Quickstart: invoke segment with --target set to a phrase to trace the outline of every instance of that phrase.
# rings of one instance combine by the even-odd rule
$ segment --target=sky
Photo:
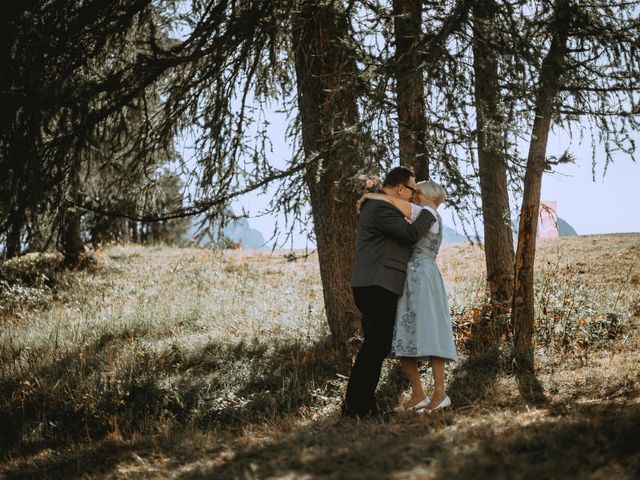
[[[575,163],[558,166],[553,172],[544,173],[541,196],[541,201],[557,201],[558,213],[559,217],[565,220],[581,235],[629,232],[640,232],[640,160],[637,155],[635,162],[626,155],[616,156],[604,175],[604,165],[602,161],[596,164],[595,179],[592,170],[592,156],[590,143],[585,141],[581,144],[572,143],[569,137],[560,132],[550,136],[548,147],[548,155],[559,155],[568,148],[575,158]],[[269,195],[250,194],[244,197],[234,205],[234,211],[240,211],[240,205],[251,214],[248,221],[251,227],[261,231],[266,240],[272,235],[275,216],[255,217],[268,203]],[[292,148],[283,141],[278,140],[278,122],[270,126],[275,129],[272,140],[274,145],[272,155],[275,163],[280,164]],[[300,248],[313,247],[304,234],[294,234],[293,239],[283,246],[287,247]],[[461,229],[455,227],[455,212],[451,208],[441,207],[441,213],[444,223],[462,233]],[[512,219],[517,216],[519,205],[512,202]],[[640,145],[640,133],[635,133],[636,142]],[[527,144],[523,144],[520,148],[526,153]]]
[[[570,223],[580,235],[626,232],[640,232],[640,162],[637,154],[635,162],[625,155],[619,156],[607,169],[603,178],[604,162],[596,165],[595,182],[592,173],[591,148],[585,144],[570,148],[576,157],[576,164],[561,166],[556,173],[544,174],[541,194],[542,200],[558,200],[558,215]],[[562,152],[563,137],[556,137],[549,145],[549,151]],[[636,134],[636,144],[640,139],[640,134]]]
[[[582,144],[577,144],[562,132],[552,132],[548,143],[548,155],[559,155],[567,149],[575,156],[575,163],[556,167],[553,173],[545,173],[542,184],[541,201],[557,201],[557,215],[566,221],[581,235],[627,232],[640,232],[640,155],[636,155],[635,161],[624,155],[617,156],[603,177],[604,164],[600,160],[593,176],[591,147],[588,139]],[[251,227],[260,231],[267,240],[273,235],[275,221],[283,226],[285,220],[270,215],[259,216],[270,200],[269,192],[265,194],[249,193],[231,206],[237,214],[244,209],[250,213],[248,220]],[[269,129],[273,150],[269,155],[273,165],[283,167],[294,149],[284,140],[285,124],[284,115],[269,112]],[[292,241],[282,246],[297,248],[313,247],[304,234],[294,234]],[[444,224],[455,229],[455,213],[451,208],[441,207]],[[511,202],[512,219],[518,215],[519,203]],[[178,29],[178,36],[187,37],[188,30],[183,26]],[[635,143],[640,146],[640,132],[634,132]],[[526,153],[528,145],[519,145],[522,153]],[[461,233],[461,228],[456,228]]]

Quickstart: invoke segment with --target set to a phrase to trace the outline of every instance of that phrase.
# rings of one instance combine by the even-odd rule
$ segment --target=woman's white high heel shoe
[[[451,401],[448,395],[442,400],[442,401],[439,405],[432,409],[427,411],[428,414],[432,414],[440,410],[442,410],[451,406]]]
[[[424,409],[431,401],[429,397],[425,397],[425,399],[419,402],[415,405],[409,408],[408,410],[411,411],[416,411]]]

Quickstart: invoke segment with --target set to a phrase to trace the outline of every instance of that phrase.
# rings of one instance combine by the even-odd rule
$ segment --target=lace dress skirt
[[[434,259],[417,257],[411,259],[408,265],[407,277],[403,294],[399,300],[398,305],[391,352],[391,357],[413,357],[422,361],[431,356],[441,357],[449,361],[457,361],[457,354],[453,334],[448,300],[442,276]]]

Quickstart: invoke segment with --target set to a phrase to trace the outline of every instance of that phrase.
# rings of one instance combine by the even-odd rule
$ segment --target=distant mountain
[[[240,219],[233,221],[226,226],[224,230],[224,236],[237,244],[242,248],[247,249],[256,249],[261,248],[265,245],[265,240],[261,232],[250,227],[247,219],[241,217]]]
[[[576,236],[578,235],[575,229],[565,220],[559,217],[558,218],[558,228],[560,237],[572,236]],[[519,223],[519,217],[516,217],[513,223],[514,232],[514,236],[517,236],[517,230]]]
[[[468,243],[469,241],[466,236],[459,233],[450,227],[444,226],[443,231],[443,244],[451,244]]]
[[[235,243],[240,244],[241,248],[252,249],[263,248],[265,241],[263,235],[257,230],[250,228],[246,219],[241,219],[228,225],[224,231],[224,236]],[[468,243],[469,241],[465,235],[460,234],[450,227],[444,226],[443,235],[443,244],[453,244]]]
[[[562,218],[558,218],[558,227],[559,233],[561,237],[570,236],[576,236],[578,235],[575,229],[567,222],[563,219]]]
[[[444,226],[443,237],[443,244],[450,244],[469,243],[469,239],[464,235],[459,233],[450,227]],[[558,229],[561,237],[574,236],[578,235],[575,229],[565,220],[561,218],[558,218]],[[513,224],[516,228],[520,220],[516,219]],[[513,235],[517,235],[515,231]]]
[[[242,218],[228,223],[223,231],[225,240],[245,249],[258,249],[264,247],[265,241],[263,234],[258,230],[251,228],[247,219]],[[469,243],[469,239],[452,228],[445,225],[443,232],[443,244],[458,244]],[[576,236],[577,232],[568,222],[561,218],[558,218],[558,225],[560,236]],[[202,245],[212,242],[209,236],[206,236],[198,242]],[[190,232],[192,238],[195,232],[193,227]],[[518,225],[517,218],[513,225]]]
[[[250,227],[247,219],[239,219],[236,221],[232,222],[225,227],[224,232],[224,237],[229,240],[237,244],[242,248],[247,249],[254,249],[263,248],[265,241],[261,232]],[[469,241],[466,236],[459,233],[450,227],[444,226],[443,235],[443,244],[453,244],[468,243]]]
[[[220,236],[218,226],[200,233],[197,239],[197,244],[203,246],[210,246],[215,245],[224,248],[232,248],[235,246],[246,249],[258,249],[264,246],[265,240],[261,232],[250,227],[248,220],[244,217],[236,220],[231,220],[226,224]],[[195,217],[188,232],[188,237],[195,242],[197,230],[201,220]]]

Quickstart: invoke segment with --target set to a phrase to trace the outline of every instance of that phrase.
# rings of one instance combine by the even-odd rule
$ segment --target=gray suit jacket
[[[402,296],[406,276],[407,264],[414,244],[425,234],[436,219],[430,212],[423,210],[414,223],[408,223],[397,209],[387,202],[376,200],[369,200],[364,204],[358,224],[356,246],[356,258],[353,269],[351,283],[351,287],[379,286]]]

